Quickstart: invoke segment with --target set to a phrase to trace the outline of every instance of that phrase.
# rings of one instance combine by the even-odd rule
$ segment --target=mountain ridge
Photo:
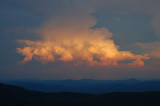
[[[0,101],[1,99],[0,105],[3,106],[36,106],[34,105],[43,106],[83,106],[81,105],[86,106],[159,106],[160,104],[159,97],[160,99],[160,91],[158,92],[145,92],[141,93],[131,92],[119,92],[103,94],[95,95],[96,94],[91,94],[73,93],[69,92],[53,93],[49,93],[39,92],[35,91],[27,90],[23,88],[13,85],[0,84]]]
[[[113,92],[140,92],[155,91],[159,91],[160,89],[160,80],[147,80],[143,81],[135,79],[123,80],[94,80],[90,79],[74,80],[70,79],[68,80],[16,80],[0,81],[1,82],[6,84],[15,85],[22,87],[29,90],[34,90],[44,92],[75,92],[80,93],[97,94],[101,94]]]

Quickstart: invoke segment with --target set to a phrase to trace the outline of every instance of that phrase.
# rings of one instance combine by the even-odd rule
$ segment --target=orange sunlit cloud
[[[112,34],[108,29],[104,28],[96,28],[98,29],[91,28],[96,24],[96,20],[91,16],[87,13],[83,16],[85,17],[79,16],[75,17],[71,19],[68,17],[63,18],[59,19],[59,18],[45,22],[36,32],[37,33],[41,35],[43,40],[41,41],[19,40],[17,42],[25,44],[25,47],[21,48],[17,48],[17,52],[23,56],[25,56],[24,60],[20,63],[25,63],[32,60],[32,59],[36,59],[44,64],[51,62],[59,61],[68,62],[72,62],[80,64],[82,63],[84,64],[95,65],[112,66],[116,66],[122,63],[127,65],[134,66],[144,66],[144,62],[142,61],[149,59],[149,57],[142,55],[136,55],[132,53],[129,51],[121,51],[119,50],[119,46],[115,45],[114,41],[111,39],[112,35]]]

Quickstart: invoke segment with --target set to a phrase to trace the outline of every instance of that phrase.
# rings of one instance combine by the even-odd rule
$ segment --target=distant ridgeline
[[[46,93],[34,91],[27,90],[23,88],[14,85],[10,85],[0,84],[0,106],[160,106],[160,92],[155,92],[135,93],[131,92],[125,93],[121,92],[104,94],[96,95],[91,94],[71,93]]]
[[[75,92],[80,93],[97,94],[101,94],[115,92],[139,92],[156,91],[160,91],[160,80],[150,80],[142,81],[134,79],[124,80],[94,80],[90,79],[76,80],[72,80],[68,79],[70,80],[10,80],[0,81],[6,84],[16,85],[24,88],[29,90],[33,90],[45,92]]]

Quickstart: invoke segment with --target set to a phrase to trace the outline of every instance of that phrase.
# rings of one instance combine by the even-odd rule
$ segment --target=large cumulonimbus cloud
[[[21,61],[21,63],[25,63],[34,59],[46,64],[46,63],[53,62],[57,61],[70,62],[77,64],[101,65],[108,66],[116,66],[121,64],[125,64],[133,66],[133,65],[138,66],[143,66],[144,64],[143,60],[150,59],[146,56],[140,55],[136,55],[132,53],[129,51],[121,51],[119,50],[119,46],[115,45],[114,41],[111,39],[112,35],[112,33],[106,28],[93,28],[96,23],[96,19],[95,19],[90,15],[91,11],[85,11],[73,11],[68,13],[60,14],[52,19],[52,18],[49,19],[44,22],[41,27],[37,28],[34,32],[40,35],[41,35],[42,39],[41,41],[19,40],[17,41],[26,45],[22,48],[17,48],[17,52],[25,57],[23,61]],[[125,61],[127,60],[128,62]]]

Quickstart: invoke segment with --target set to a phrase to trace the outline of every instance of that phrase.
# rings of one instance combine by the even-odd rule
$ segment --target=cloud
[[[116,79],[123,79],[134,78],[145,79],[152,78],[150,79],[160,78],[159,69],[160,60],[159,57],[159,44],[156,38],[157,42],[152,42],[152,44],[140,43],[144,46],[140,50],[136,48],[125,45],[124,44],[144,41],[154,41],[154,34],[147,33],[153,30],[148,25],[153,25],[155,33],[159,36],[159,24],[160,0],[0,0],[1,14],[1,29],[10,29],[5,31],[12,36],[6,36],[3,32],[1,35],[1,46],[3,54],[1,52],[1,61],[0,65],[1,71],[1,78],[22,78],[55,79],[66,79],[70,78],[77,79],[89,78],[105,80]],[[121,18],[120,23],[113,24],[110,19],[110,18],[114,19],[116,16]],[[24,25],[25,30],[26,29],[30,28],[29,33],[24,30],[22,26],[14,27],[18,25]],[[19,44],[18,46],[11,42],[16,39]],[[17,51],[21,56],[17,56],[14,51],[17,46]],[[119,33],[119,29],[126,33],[124,36]],[[137,27],[138,31],[135,35],[135,25],[143,27]],[[24,64],[23,65],[13,65],[19,61]],[[100,26],[109,26],[106,28],[94,28]],[[143,55],[139,55],[133,54],[132,52],[137,52]],[[24,59],[20,61],[22,55]],[[98,19],[94,19],[93,15]],[[131,23],[135,23],[133,27]],[[149,56],[150,60],[146,60]],[[77,67],[69,67],[74,65]],[[136,67],[144,65],[144,67]],[[128,24],[123,24],[124,21]],[[133,51],[126,51],[124,50],[132,50]],[[27,16],[25,18],[20,16]],[[150,20],[150,24],[145,24],[149,22]],[[114,25],[116,27],[109,27]],[[140,31],[144,32],[142,35]],[[144,52],[140,53],[142,49]],[[37,61],[39,63],[32,63]],[[25,64],[28,62],[32,64]],[[102,22],[102,25],[98,24]],[[32,28],[36,26],[38,28]],[[150,37],[146,36],[150,34]],[[124,46],[128,46],[126,49]],[[41,63],[46,65],[40,65]],[[17,40],[22,39],[24,40]]]
[[[160,36],[159,22],[159,18],[160,6],[159,8],[160,1],[158,0],[117,0],[26,0],[28,1],[22,0],[13,0],[15,1],[8,0],[4,0],[0,5],[3,8],[10,8],[12,7],[24,10],[27,10],[31,12],[32,13],[37,14],[44,18],[53,18],[53,16],[57,16],[58,15],[60,11],[65,11],[66,8],[75,6],[74,10],[77,6],[84,8],[91,8],[95,10],[93,11],[100,12],[105,12],[107,14],[106,12],[110,13],[118,13],[123,14],[127,13],[140,14],[147,14],[147,15],[152,17],[152,24],[158,37]],[[72,7],[71,9],[73,9]]]
[[[115,66],[126,63],[124,61],[130,60],[132,62],[128,62],[125,64],[133,66],[143,66],[144,64],[143,60],[146,60],[150,58],[142,55],[136,55],[132,53],[129,51],[119,51],[119,46],[115,45],[114,41],[111,39],[112,35],[112,33],[106,28],[93,28],[96,24],[96,19],[94,18],[90,15],[92,11],[90,9],[88,10],[79,8],[74,10],[70,8],[66,9],[67,13],[59,13],[59,15],[55,17],[49,19],[44,22],[41,27],[36,29],[35,33],[40,34],[42,39],[41,41],[19,40],[17,41],[26,45],[22,48],[17,48],[17,52],[25,57],[22,63],[25,63],[32,60],[33,59],[37,60],[45,64],[51,62],[57,61],[70,62],[76,64],[83,64],[94,65]]]
[[[159,39],[160,37],[160,16],[159,12],[157,13],[153,16],[152,24],[155,32],[155,33],[158,37]]]
[[[160,43],[160,42],[153,42],[149,43],[137,43],[136,45],[142,49],[145,54],[153,58],[159,58],[160,60],[160,45],[159,47]]]

